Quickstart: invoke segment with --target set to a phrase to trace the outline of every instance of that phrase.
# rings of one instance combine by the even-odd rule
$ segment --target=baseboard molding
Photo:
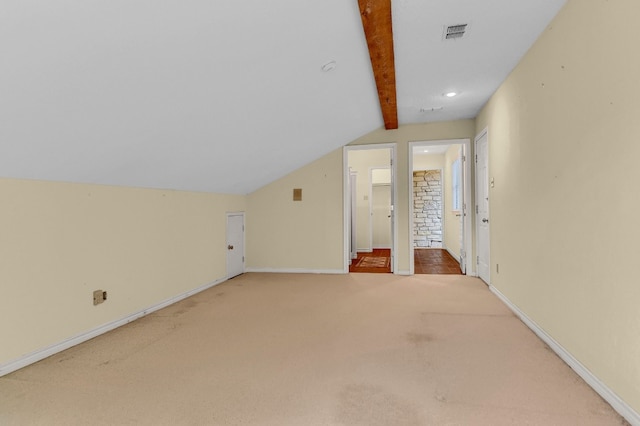
[[[341,269],[317,269],[295,268],[250,268],[252,267],[244,269],[247,272],[276,273],[304,274],[343,274],[348,273]]]
[[[497,289],[493,286],[489,285],[490,290],[504,303],[542,340],[590,386],[622,416],[633,426],[640,426],[640,414],[632,408],[582,364],[569,352],[552,337],[541,328]]]
[[[460,263],[460,259],[459,255],[457,255],[448,248],[446,248],[446,251],[459,263]]]
[[[372,253],[373,251],[373,249],[371,248],[357,248],[357,252],[366,253]]]
[[[395,272],[394,273],[394,274],[399,275],[405,276],[409,276],[412,275],[409,270],[399,270]]]
[[[3,364],[0,364],[0,377],[27,366],[55,354],[86,341],[131,322],[144,316],[173,304],[186,298],[226,281],[228,279],[224,278],[209,283],[189,291],[168,299],[122,318],[108,323],[60,342],[35,351]]]

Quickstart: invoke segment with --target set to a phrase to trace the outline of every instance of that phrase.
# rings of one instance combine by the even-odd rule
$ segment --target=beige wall
[[[444,170],[444,163],[445,159],[443,154],[414,154],[413,159],[413,171],[432,170]]]
[[[247,267],[251,270],[308,270],[332,272],[342,271],[344,267],[343,254],[343,172],[342,149],[338,149],[306,166],[248,195],[247,232]],[[293,188],[302,188],[302,201],[292,202]]]
[[[245,207],[245,196],[223,195],[6,179],[0,179],[0,196],[1,200],[0,277],[1,286],[0,309],[3,319],[0,323],[0,365],[136,312],[226,276],[226,211],[242,211]],[[92,303],[92,291],[98,289],[108,291],[108,301],[96,307]]]
[[[342,150],[337,150],[256,191],[248,196],[247,231],[248,238],[247,265],[251,270],[307,270],[336,272],[344,269],[343,198],[343,165]],[[361,145],[397,142],[397,184],[398,200],[397,213],[399,246],[396,251],[400,273],[408,273],[412,250],[409,223],[409,197],[408,142],[454,139],[472,139],[475,135],[475,120],[465,120],[401,126],[396,130],[387,131],[383,129],[376,130],[354,141],[349,145]],[[297,187],[303,188],[303,203],[297,204],[291,201],[292,189]]]
[[[444,224],[445,228],[444,237],[444,245],[459,261],[461,246],[461,232],[462,220],[461,211],[453,211],[452,186],[452,164],[461,154],[461,145],[453,145],[449,147],[444,156]]]
[[[640,288],[636,261],[639,253],[640,229],[637,218],[640,207],[640,168],[636,163],[640,157],[640,83],[640,55],[635,53],[633,43],[640,39],[640,27],[636,22],[640,12],[640,3],[635,0],[604,1],[570,0],[482,111],[477,120],[477,131],[489,126],[489,169],[496,186],[490,190],[492,284],[634,409],[640,413]]]
[[[380,129],[372,132],[354,141],[349,145],[359,145],[383,143],[397,143],[397,196],[398,204],[396,210],[396,217],[398,229],[398,246],[395,251],[398,259],[398,273],[408,273],[410,268],[410,257],[413,251],[410,230],[409,214],[413,211],[413,207],[409,205],[409,174],[409,153],[408,143],[416,141],[426,141],[456,139],[473,139],[475,135],[475,120],[464,120],[423,124],[402,125],[397,130],[388,130]]]
[[[371,187],[371,183],[370,169],[373,167],[389,167],[391,155],[390,149],[375,149],[373,150],[353,150],[348,152],[348,165],[352,171],[357,172],[356,185],[356,246],[359,251],[371,251],[373,247],[372,236],[372,221],[370,205]]]

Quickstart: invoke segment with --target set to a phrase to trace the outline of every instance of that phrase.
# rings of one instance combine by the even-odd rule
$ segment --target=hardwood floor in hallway
[[[447,250],[443,249],[421,248],[416,248],[414,251],[414,274],[462,274],[459,263],[451,256]]]
[[[391,273],[391,264],[390,266],[391,253],[390,249],[373,249],[373,252],[358,252],[358,257],[352,260],[352,263],[349,268],[349,273]]]

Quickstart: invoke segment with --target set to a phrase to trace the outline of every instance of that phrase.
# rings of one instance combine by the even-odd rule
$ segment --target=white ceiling
[[[189,0],[160,2],[148,0],[87,1],[83,0],[4,0],[0,6],[0,176],[8,177],[245,194],[383,125],[356,0],[324,0],[318,3],[296,0],[259,0],[229,1]],[[399,119],[401,124],[474,117],[563,4],[565,0],[393,0]],[[442,43],[443,24],[470,23],[466,39]],[[335,59],[337,68],[325,74],[320,66]],[[461,93],[453,99],[443,98],[442,94],[453,89]],[[443,106],[440,112],[421,113],[419,109]]]
[[[413,155],[441,155],[445,154],[452,144],[445,144],[441,145],[434,145],[414,146],[413,151]]]
[[[565,0],[437,0],[426,1],[411,0],[393,0],[393,16],[399,120],[400,124],[473,118],[515,66],[565,2]],[[446,25],[469,24],[464,38],[443,41],[443,32]],[[451,98],[444,96],[447,92],[457,92],[458,96]]]

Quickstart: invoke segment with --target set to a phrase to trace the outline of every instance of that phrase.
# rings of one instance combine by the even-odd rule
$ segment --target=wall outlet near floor
[[[93,293],[93,305],[97,305],[103,303],[107,298],[107,292],[105,291],[99,290],[95,290]]]

